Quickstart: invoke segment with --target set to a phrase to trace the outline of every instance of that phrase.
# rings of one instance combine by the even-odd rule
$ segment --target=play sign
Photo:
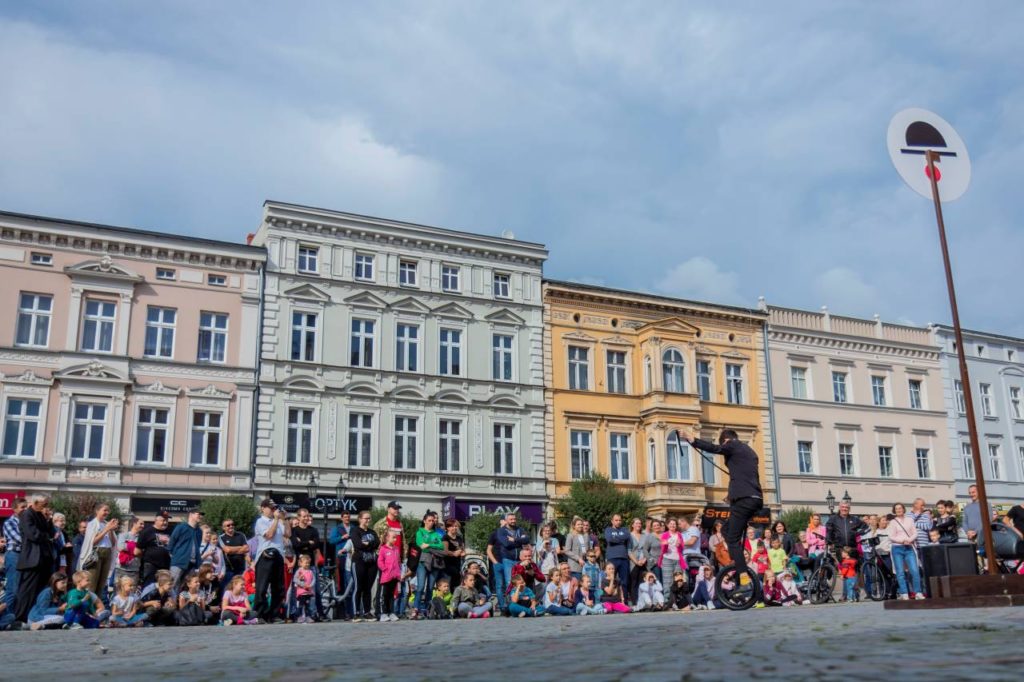
[[[933,198],[926,153],[930,151],[936,155],[935,168],[940,200],[944,202],[955,200],[964,194],[969,184],[971,172],[970,160],[964,143],[952,126],[936,114],[923,109],[911,108],[897,113],[890,122],[887,134],[887,145],[893,164],[906,183],[916,192],[928,199]]]

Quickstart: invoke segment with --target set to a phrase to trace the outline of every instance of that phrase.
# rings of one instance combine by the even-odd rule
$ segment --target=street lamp
[[[844,495],[842,499],[842,500],[846,505],[850,505],[852,503],[852,499],[848,492],[848,490],[844,491]]]
[[[315,474],[315,472],[311,471],[309,480],[307,484],[307,490],[308,500],[307,504],[311,505],[313,504],[313,500],[316,495],[318,484]]]
[[[831,490],[829,489],[825,500],[830,512],[830,515],[834,513],[835,505],[835,498]]]

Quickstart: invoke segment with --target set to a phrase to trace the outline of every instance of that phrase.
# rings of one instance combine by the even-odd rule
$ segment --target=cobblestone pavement
[[[84,680],[95,679],[198,680],[283,680],[298,682],[334,679],[369,680],[444,680],[460,675],[469,680],[620,680],[734,680],[877,679],[888,670],[904,679],[1018,680],[1024,667],[1024,608],[884,612],[880,604],[864,604],[706,612],[468,621],[298,625],[0,633],[0,680]]]

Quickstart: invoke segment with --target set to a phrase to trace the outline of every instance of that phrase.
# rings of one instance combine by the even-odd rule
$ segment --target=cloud
[[[722,271],[714,262],[703,256],[694,256],[670,269],[655,286],[657,290],[670,295],[694,300],[735,304],[743,302],[743,298],[739,292],[739,278],[735,273]]]
[[[813,287],[816,295],[833,313],[866,317],[875,313],[875,307],[878,302],[878,294],[873,286],[863,281],[859,274],[846,267],[834,267],[824,272],[815,278]]]

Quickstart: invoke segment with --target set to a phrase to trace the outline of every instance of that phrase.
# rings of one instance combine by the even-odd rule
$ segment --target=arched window
[[[688,444],[684,442],[679,441],[677,433],[673,431],[668,437],[666,446],[667,456],[667,473],[668,479],[685,481],[691,479],[690,453]]]
[[[662,359],[663,369],[663,381],[665,392],[682,393],[685,391],[685,384],[684,380],[685,372],[685,366],[682,354],[677,349],[670,349],[664,352]]]
[[[648,440],[649,463],[648,461],[648,481],[654,482],[653,481],[657,480],[656,455],[656,446],[654,438]]]

